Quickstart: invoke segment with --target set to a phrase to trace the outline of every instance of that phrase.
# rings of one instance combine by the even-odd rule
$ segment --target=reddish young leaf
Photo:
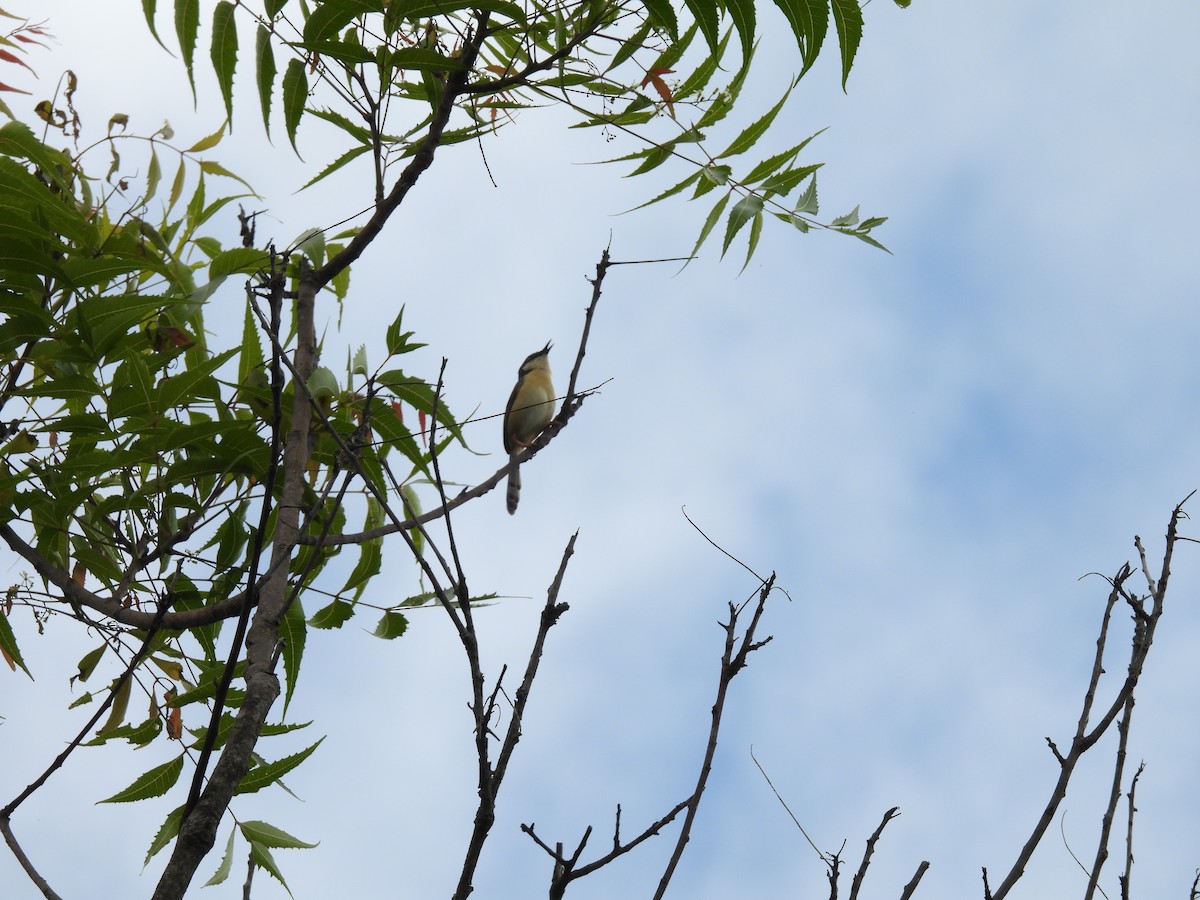
[[[6,50],[0,49],[0,60],[16,63],[26,68],[31,72],[35,72],[28,64],[12,53]]]

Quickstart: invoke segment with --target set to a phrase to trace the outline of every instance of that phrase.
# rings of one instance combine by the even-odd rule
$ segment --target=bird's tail
[[[507,485],[507,509],[510,514],[514,514],[518,506],[521,487],[520,472],[519,467],[513,460],[509,473]],[[515,456],[509,459],[515,459]]]

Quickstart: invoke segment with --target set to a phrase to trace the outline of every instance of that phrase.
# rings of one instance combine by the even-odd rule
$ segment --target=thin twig
[[[825,854],[817,847],[790,808],[784,800],[763,768],[755,756],[753,750],[752,746],[750,754],[755,764],[773,792],[792,820],[810,846],[823,862],[825,859]]]
[[[1131,781],[1130,789],[1127,796],[1128,808],[1126,839],[1125,870],[1119,879],[1120,883],[1122,900],[1131,900],[1131,874],[1134,861],[1133,848],[1133,838],[1134,820],[1136,811],[1135,798],[1137,784],[1145,768],[1145,762],[1142,761]]]
[[[737,607],[731,602],[728,607],[730,619],[721,625],[726,634],[725,649],[722,657],[716,699],[712,708],[709,738],[694,791],[688,801],[685,816],[673,851],[654,895],[654,900],[661,900],[665,893],[686,847],[712,767],[729,686],[732,680],[745,666],[748,655],[771,641],[770,637],[755,643],[754,636],[775,580],[774,572],[758,590],[758,602],[739,643],[736,634],[739,617]]]

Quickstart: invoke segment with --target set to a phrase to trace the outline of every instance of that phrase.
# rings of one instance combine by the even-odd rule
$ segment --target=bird
[[[509,455],[510,465],[507,488],[507,509],[510,514],[514,514],[518,505],[521,485],[516,456],[521,449],[529,447],[540,433],[549,425],[554,414],[555,397],[548,357],[552,345],[549,341],[544,348],[529,355],[519,367],[518,378],[509,399],[503,421],[503,447]]]

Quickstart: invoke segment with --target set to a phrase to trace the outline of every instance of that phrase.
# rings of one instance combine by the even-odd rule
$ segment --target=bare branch
[[[1074,769],[1083,754],[1094,746],[1117,718],[1121,714],[1118,731],[1122,732],[1116,765],[1115,790],[1119,797],[1119,779],[1123,766],[1128,725],[1134,703],[1134,695],[1161,616],[1170,574],[1170,565],[1178,535],[1178,524],[1187,517],[1182,507],[1194,492],[1173,509],[1166,533],[1161,573],[1157,581],[1148,576],[1148,566],[1142,567],[1152,588],[1151,595],[1152,603],[1149,609],[1126,589],[1125,583],[1134,571],[1127,562],[1110,581],[1111,587],[1104,611],[1090,678],[1075,733],[1068,751],[1064,755],[1050,742],[1060,766],[1059,776],[1044,810],[1009,872],[993,894],[990,889],[984,868],[984,900],[1003,900],[1024,874],[1024,870],[1065,796]],[[1095,698],[1103,672],[1108,630],[1113,609],[1119,599],[1124,599],[1134,612],[1134,628],[1126,677],[1107,710],[1089,731]],[[1107,855],[1107,844],[1115,802],[1111,792],[1109,806],[1105,814],[1100,845],[1090,877],[1087,898],[1094,895],[1100,870]],[[1135,543],[1142,554],[1139,537]]]
[[[739,643],[736,636],[739,614],[734,604],[729,603],[729,620],[722,626],[726,633],[725,649],[722,659],[716,699],[712,708],[709,738],[695,788],[687,803],[686,814],[672,854],[654,895],[655,900],[659,900],[663,897],[685,849],[712,767],[729,684],[746,663],[748,654],[769,642],[771,638],[755,643],[754,636],[775,581],[775,572],[759,588],[757,605]]]
[[[912,879],[905,886],[899,900],[910,900],[916,889],[920,881],[930,865],[928,861],[922,861],[919,865]]]
[[[1125,869],[1119,880],[1122,900],[1131,900],[1130,888],[1132,867],[1134,862],[1133,849],[1133,835],[1134,819],[1136,811],[1135,798],[1137,784],[1145,768],[1144,760],[1139,766],[1131,782],[1130,789],[1127,796],[1128,804],[1128,811],[1126,837]]]
[[[860,866],[852,880],[850,896],[849,900],[857,900],[860,890],[876,844],[888,822],[899,814],[898,807],[893,807],[885,813],[881,822],[868,840]]]

